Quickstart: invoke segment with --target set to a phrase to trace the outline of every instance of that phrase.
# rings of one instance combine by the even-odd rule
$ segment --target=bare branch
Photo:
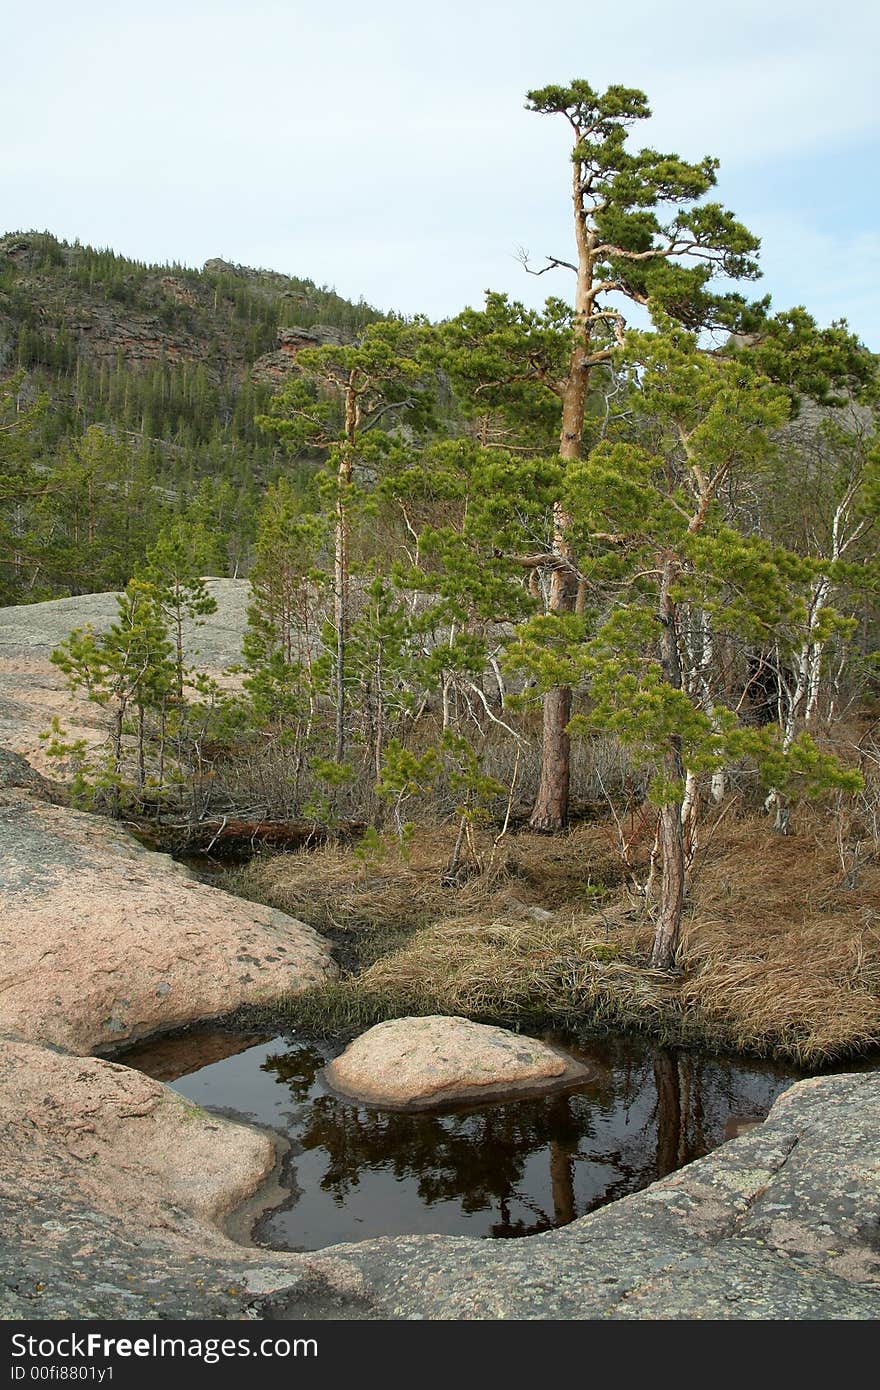
[[[486,713],[492,722],[500,726],[516,740],[518,746],[527,747],[527,741],[522,735],[503,720],[494,714],[483,691],[473,682],[468,681],[467,685],[479,699]]]
[[[415,398],[408,398],[402,401],[386,403],[385,405],[378,409],[370,421],[362,427],[361,432],[362,434],[367,432],[374,427],[382,416],[392,411],[405,409],[414,407],[416,403]]]
[[[557,257],[547,256],[547,264],[539,270],[532,269],[529,263],[529,254],[524,248],[519,247],[517,253],[517,259],[523,267],[526,272],[534,276],[540,276],[551,270],[559,268],[566,268],[577,274],[578,268],[572,263]]]

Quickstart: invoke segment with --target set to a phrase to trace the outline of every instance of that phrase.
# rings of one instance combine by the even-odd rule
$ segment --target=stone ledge
[[[328,942],[309,926],[274,909],[249,902],[202,883],[168,856],[146,850],[115,821],[16,796],[12,789],[0,797],[0,1034],[84,1053],[100,1050],[324,982],[337,974]]]

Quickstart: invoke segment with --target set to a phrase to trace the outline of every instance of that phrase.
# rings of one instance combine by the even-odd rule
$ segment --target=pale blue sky
[[[877,187],[879,6],[871,0],[719,0],[712,6],[683,7],[642,0],[599,6],[584,0],[507,0],[504,4],[451,1],[426,8],[394,1],[312,0],[154,0],[148,8],[122,0],[44,0],[30,12],[11,2],[4,22],[0,100],[0,230],[38,227],[149,260],[176,259],[195,266],[214,255],[310,277],[383,307],[444,317],[496,288],[531,302],[569,289],[564,275],[533,280],[517,264],[516,250],[570,255],[567,125],[523,110],[526,89],[582,76],[597,87],[618,81],[647,91],[655,116],[635,137],[694,159],[710,152],[722,160],[717,194],[762,238],[763,283],[780,308],[803,302],[823,323],[843,315],[871,347],[880,351],[880,234]]]

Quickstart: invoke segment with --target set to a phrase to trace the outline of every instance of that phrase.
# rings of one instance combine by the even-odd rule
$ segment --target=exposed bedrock
[[[765,1124],[640,1193],[612,1204],[558,1231],[511,1242],[420,1235],[385,1239],[300,1255],[237,1246],[215,1225],[270,1169],[274,1153],[266,1135],[200,1111],[159,1084],[109,1062],[65,1056],[26,1044],[0,1043],[0,1151],[4,1200],[0,1209],[0,1309],[6,1317],[196,1317],[508,1319],[876,1319],[880,1311],[880,1074],[866,1072],[800,1082],[776,1102]]]
[[[118,616],[117,595],[111,591],[24,605],[0,607],[0,746],[24,755],[38,770],[54,777],[64,777],[64,765],[46,757],[46,740],[41,738],[57,716],[69,739],[84,739],[92,749],[101,746],[107,739],[108,714],[80,692],[71,695],[63,672],[50,661],[51,653],[75,628],[89,626],[97,633],[106,632]],[[216,611],[196,623],[186,619],[182,633],[187,664],[222,681],[225,668],[241,661],[241,647],[251,589],[247,580],[208,579],[208,588],[217,605]]]
[[[87,1053],[307,987],[332,977],[336,972],[326,941],[307,925],[276,910],[245,901],[201,883],[168,856],[146,851],[116,822],[17,795],[14,789],[0,792],[0,1034]]]

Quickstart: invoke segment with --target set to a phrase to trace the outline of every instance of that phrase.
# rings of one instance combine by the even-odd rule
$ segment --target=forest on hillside
[[[648,962],[657,970],[675,967],[698,851],[729,805],[787,835],[813,805],[832,827],[843,882],[880,851],[880,741],[877,737],[880,462],[877,361],[842,322],[818,326],[806,310],[752,297],[759,270],[759,238],[714,198],[718,162],[632,147],[628,138],[650,111],[642,92],[577,83],[530,92],[530,109],[568,125],[571,163],[560,162],[560,198],[573,186],[573,251],[523,270],[552,275],[561,292],[535,311],[501,292],[437,325],[351,304],[309,282],[209,262],[204,271],[146,266],[28,232],[0,241],[0,602],[8,605],[118,588],[120,617],[109,633],[74,632],[54,658],[71,683],[107,709],[109,747],[100,757],[55,735],[57,755],[75,764],[77,794],[103,811],[201,819],[229,814],[336,828],[358,823],[360,865],[412,854],[422,826],[450,827],[438,875],[449,890],[501,864],[506,837],[519,825],[552,836],[586,816],[601,817],[610,854],[649,927]],[[250,579],[244,667],[232,683],[192,675],[184,663],[180,626],[211,611],[204,575]],[[281,376],[259,375],[284,329],[303,330]]]
[[[199,272],[181,265],[147,265],[106,250],[62,242],[49,233],[10,233],[0,239],[0,411],[16,425],[5,451],[0,602],[16,603],[124,586],[165,523],[181,517],[203,522],[213,535],[212,573],[242,573],[249,563],[258,505],[266,485],[292,466],[256,423],[276,385],[279,329],[301,334],[304,342],[349,340],[382,315],[364,303],[354,304],[308,280],[211,261]]]

